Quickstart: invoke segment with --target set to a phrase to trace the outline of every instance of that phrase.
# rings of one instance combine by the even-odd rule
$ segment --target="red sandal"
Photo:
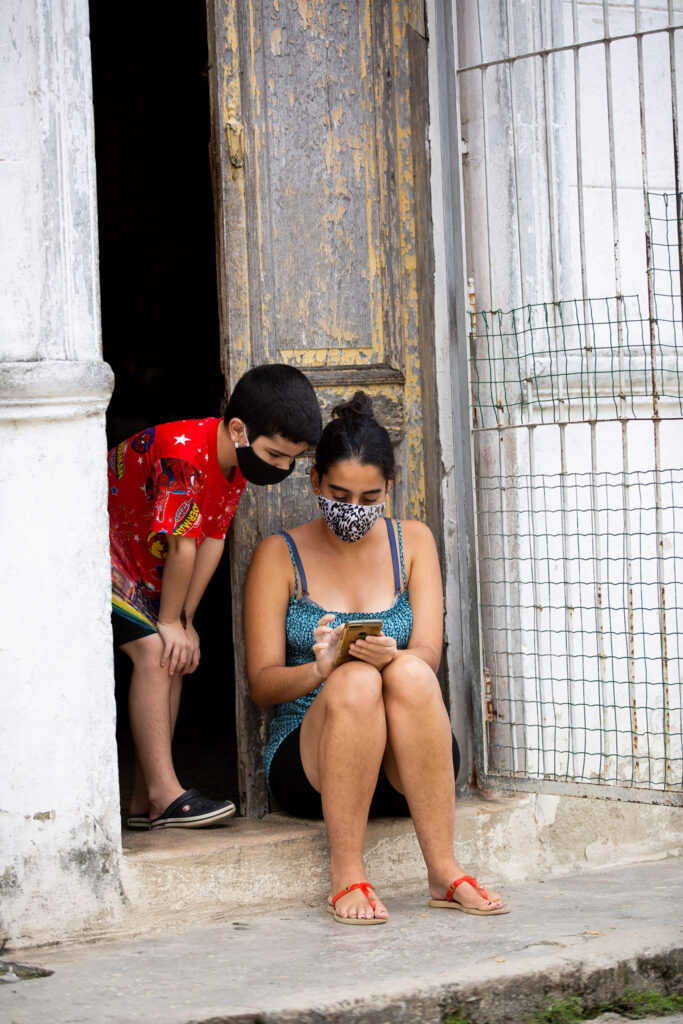
[[[343,917],[337,914],[335,907],[336,903],[341,897],[350,892],[358,889],[362,890],[369,903],[374,912],[377,902],[373,888],[369,882],[361,882],[347,886],[338,892],[332,899],[331,903],[327,907],[328,912],[334,915],[335,921],[342,924],[359,925],[374,925],[386,923],[387,918],[359,918]]]
[[[483,910],[465,907],[454,899],[455,891],[461,883],[467,882],[478,891],[482,898],[487,900],[491,899],[486,889],[472,876],[464,875],[453,881],[447,891],[444,899],[429,899],[429,906],[457,910],[467,914],[479,916],[490,916],[506,914],[510,912],[510,908],[505,904],[499,907]]]

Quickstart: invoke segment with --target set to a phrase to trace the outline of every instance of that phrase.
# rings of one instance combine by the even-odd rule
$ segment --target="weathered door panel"
[[[357,3],[340,0],[209,0],[213,127],[212,152],[216,201],[222,360],[228,388],[250,365],[281,360],[303,368],[316,388],[325,415],[335,403],[361,388],[373,394],[378,415],[388,426],[397,447],[398,474],[391,511],[439,523],[438,466],[432,330],[433,274],[428,183],[426,60],[423,4],[404,0]],[[279,488],[248,488],[231,530],[241,798],[244,813],[261,814],[267,805],[261,758],[267,720],[250,702],[244,677],[241,597],[245,572],[254,546],[266,534],[316,514],[303,465]]]

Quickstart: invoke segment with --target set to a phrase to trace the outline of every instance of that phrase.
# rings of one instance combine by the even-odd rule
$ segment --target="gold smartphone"
[[[349,647],[355,640],[364,638],[368,635],[380,635],[384,620],[374,619],[346,621],[336,649],[334,661],[334,668],[353,658],[349,651]]]

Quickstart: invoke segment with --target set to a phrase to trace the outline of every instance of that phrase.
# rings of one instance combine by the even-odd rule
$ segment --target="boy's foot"
[[[148,813],[146,814],[129,814],[125,820],[126,826],[129,830],[148,830],[150,826],[150,818]]]
[[[203,797],[196,789],[190,789],[185,792],[168,806],[160,816],[151,820],[149,827],[153,829],[174,827],[198,828],[219,823],[233,816],[237,809],[231,800],[215,801]]]

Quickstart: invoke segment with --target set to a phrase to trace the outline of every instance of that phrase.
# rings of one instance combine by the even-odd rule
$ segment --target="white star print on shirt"
[[[184,433],[179,436],[174,438],[176,445],[180,444],[185,445],[190,439],[184,435]]]

